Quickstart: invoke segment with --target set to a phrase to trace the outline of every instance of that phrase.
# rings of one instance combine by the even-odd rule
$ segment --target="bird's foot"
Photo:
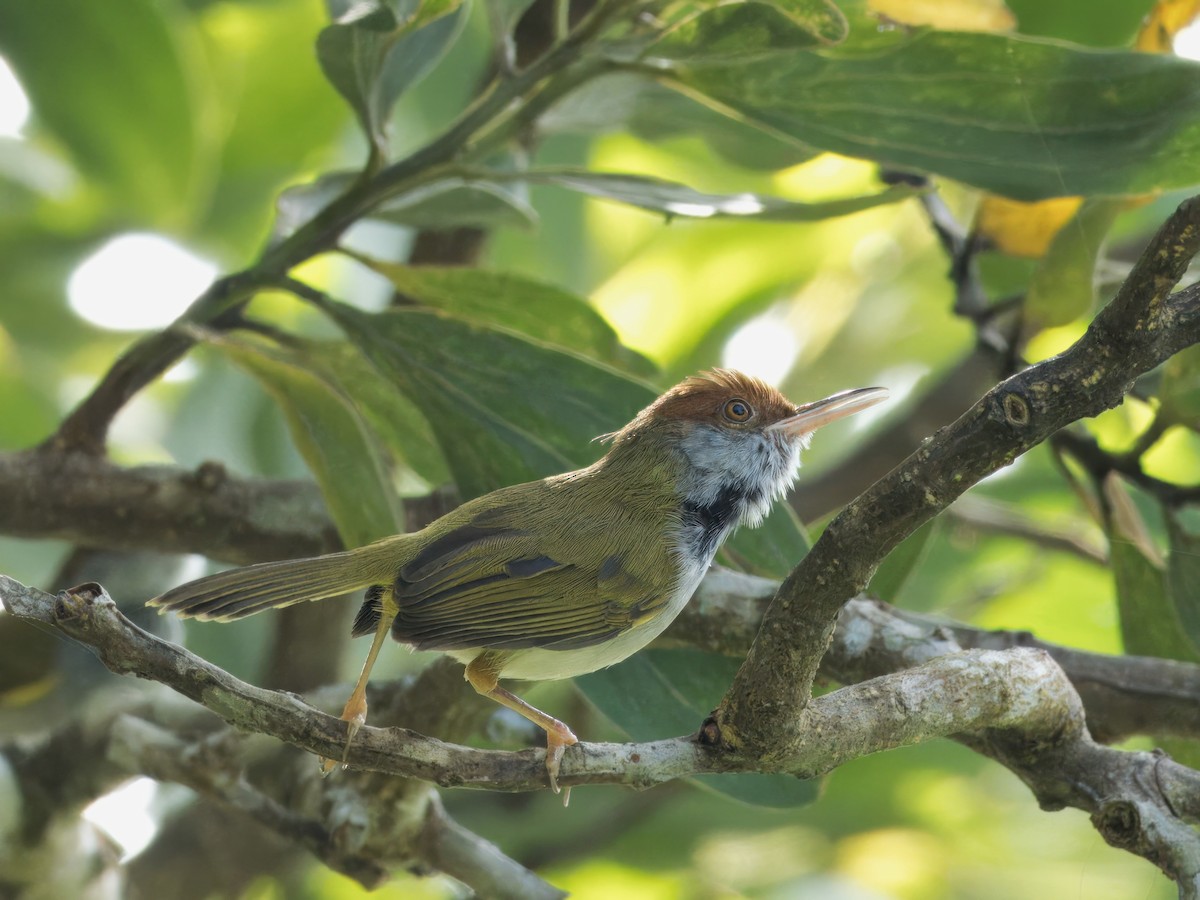
[[[348,755],[351,744],[359,729],[365,724],[367,715],[367,704],[365,692],[361,693],[356,692],[350,698],[344,708],[340,718],[347,723],[347,738],[341,762],[324,757],[320,758],[320,764],[321,774],[326,776],[339,766],[343,769],[348,768]]]
[[[569,786],[564,792],[558,784],[558,776],[560,768],[560,762],[567,747],[578,743],[578,739],[568,727],[560,722],[556,722],[557,727],[552,730],[547,730],[546,767],[551,787],[554,792],[563,794],[564,807],[569,804],[570,792]]]

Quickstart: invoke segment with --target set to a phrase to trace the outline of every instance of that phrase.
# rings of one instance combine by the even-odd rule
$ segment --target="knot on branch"
[[[1014,392],[1004,394],[1002,401],[1002,407],[1006,421],[1011,425],[1017,427],[1023,427],[1029,424],[1031,417],[1031,413],[1029,405],[1025,398]]]
[[[1092,820],[1095,827],[1109,844],[1118,848],[1132,851],[1140,845],[1142,827],[1140,814],[1135,804],[1127,800],[1113,800],[1103,803],[1097,811],[1092,814]]]
[[[705,719],[696,735],[696,740],[700,745],[715,748],[722,746],[732,746],[723,739],[723,732],[715,712]]]
[[[76,626],[89,615],[91,608],[96,601],[105,599],[111,602],[104,587],[95,582],[87,582],[60,592],[56,597],[53,608],[53,616],[56,624],[69,627],[73,622]]]
[[[229,479],[228,472],[223,464],[213,461],[205,461],[186,477],[195,487],[203,491],[211,493],[224,485]]]

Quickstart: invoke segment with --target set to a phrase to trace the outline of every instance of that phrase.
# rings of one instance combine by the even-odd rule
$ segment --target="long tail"
[[[147,603],[164,611],[172,611],[181,616],[204,620],[231,621],[271,608],[284,607],[300,602],[320,600],[380,584],[390,585],[398,569],[406,560],[404,549],[408,535],[398,535],[352,550],[312,558],[265,563],[228,570],[184,584]]]

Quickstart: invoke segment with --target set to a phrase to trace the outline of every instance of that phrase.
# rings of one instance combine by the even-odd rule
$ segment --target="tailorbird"
[[[390,537],[363,547],[308,559],[273,562],[225,571],[176,588],[149,603],[186,617],[226,622],[265,610],[367,589],[351,635],[375,634],[360,676],[341,716],[348,724],[347,750],[367,715],[366,683],[387,633],[412,648],[443,651],[466,665],[466,680],[478,691],[535,723],[547,733],[546,769],[554,791],[562,755],[578,739],[566,725],[499,686],[500,679],[551,680],[585,674],[622,661],[658,636],[686,605],[723,542],[739,524],[757,525],[794,480],[801,450],[817,428],[878,403],[887,397],[886,388],[861,388],[798,406],[761,380],[721,368],[685,380],[656,399],[623,428],[605,438],[612,444],[600,461],[579,470],[505,488],[470,500],[420,531]]]

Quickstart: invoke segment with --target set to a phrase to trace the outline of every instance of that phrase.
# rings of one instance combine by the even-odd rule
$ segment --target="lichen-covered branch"
[[[834,635],[820,668],[821,677],[847,684],[860,681],[960,649],[973,648],[999,650],[1027,646],[1047,651],[1064,670],[1084,702],[1090,732],[1100,741],[1113,742],[1136,735],[1200,739],[1200,665],[1159,658],[1091,653],[1039,640],[1028,632],[984,630],[898,609],[860,596],[844,605]],[[744,656],[758,631],[763,616],[780,583],[716,567],[705,578],[695,596],[661,640],[663,644],[692,646],[736,657]],[[868,647],[862,643],[864,629],[878,634]]]
[[[939,647],[916,628],[900,638],[865,621],[844,638],[847,654],[869,660],[893,654],[910,667],[823,695],[801,712],[800,741],[752,755],[726,753],[697,736],[634,744],[581,744],[568,749],[559,781],[572,785],[611,783],[645,787],[693,774],[738,771],[780,772],[811,778],[859,756],[940,736],[954,736],[1017,772],[1048,809],[1069,805],[1089,811],[1106,840],[1152,860],[1183,886],[1197,881],[1200,840],[1188,824],[1200,809],[1200,774],[1153,754],[1116,751],[1095,744],[1087,733],[1081,701],[1063,672],[1043,650],[960,651],[947,635]],[[340,753],[343,737],[341,722],[292,696],[254,688],[194,655],[132,626],[98,585],[87,585],[53,597],[0,576],[0,598],[12,613],[50,625],[92,649],[111,670],[156,680],[199,702],[238,729],[268,734],[321,755]],[[506,791],[534,790],[546,786],[541,751],[502,752],[478,750],[447,743],[404,729],[362,728],[348,758],[356,768],[416,778],[449,787],[460,786]],[[249,796],[251,813],[284,831],[297,824],[281,812]]]
[[[1185,201],[1154,238],[1117,297],[1096,318],[1084,336],[1064,353],[1032,366],[995,386],[957,421],[939,431],[903,463],[852,502],[831,523],[812,550],[784,582],[771,605],[746,660],[716,714],[718,743],[730,751],[784,752],[802,739],[801,715],[842,606],[863,590],[877,566],[895,546],[985,476],[1002,468],[1068,424],[1118,405],[1137,377],[1200,339],[1200,285],[1169,294],[1200,245],[1200,198]]]
[[[397,804],[388,804],[387,827],[376,821],[367,841],[354,839],[352,822],[376,819],[367,808],[380,797],[341,789],[331,814],[324,819],[303,813],[265,794],[246,779],[241,758],[219,732],[214,739],[189,742],[139,716],[118,716],[113,725],[109,755],[129,772],[139,772],[159,780],[182,784],[250,817],[278,835],[308,850],[326,865],[371,889],[386,882],[391,868],[432,868],[457,878],[481,896],[504,898],[560,898],[562,893],[447,816],[434,792],[422,790],[413,796],[417,806],[409,815],[397,813]]]

